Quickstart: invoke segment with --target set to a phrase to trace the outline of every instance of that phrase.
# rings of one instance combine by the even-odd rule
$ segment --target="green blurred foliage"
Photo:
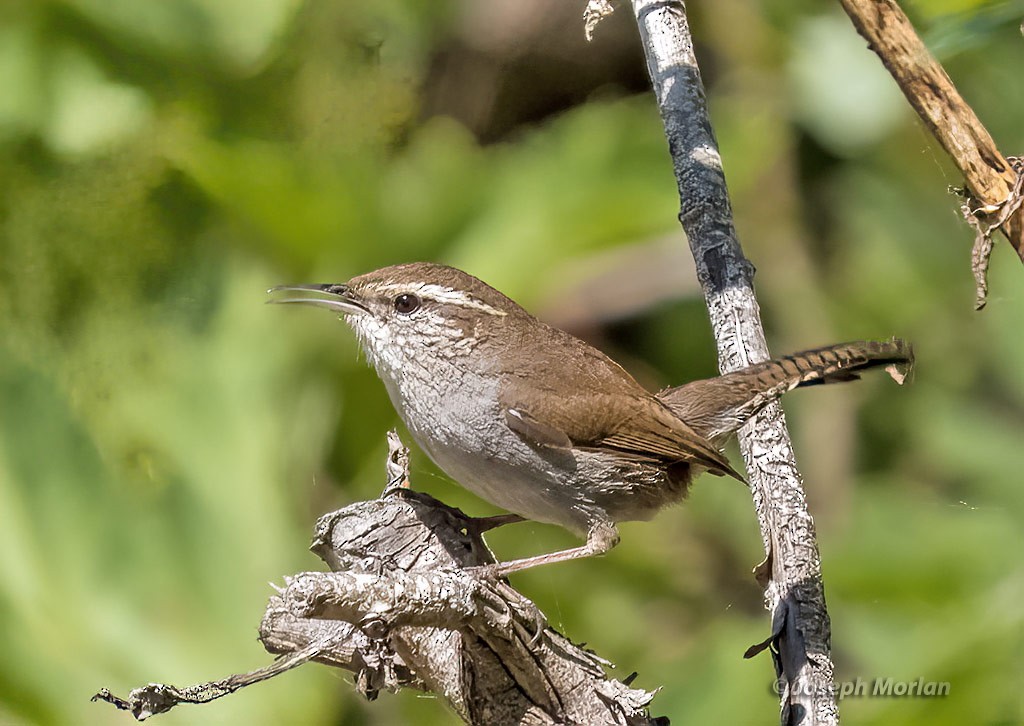
[[[330,316],[264,307],[264,289],[278,282],[339,280],[384,264],[427,258],[464,266],[534,309],[558,309],[561,285],[592,259],[678,233],[674,184],[653,100],[610,91],[486,147],[455,119],[419,114],[427,62],[456,32],[458,3],[379,2],[10,0],[0,7],[0,643],[0,724],[124,723],[128,717],[87,700],[102,685],[122,693],[149,680],[186,684],[257,666],[269,659],[253,639],[272,579],[321,565],[305,549],[318,514],[379,492],[383,482],[384,433],[397,419],[344,327]],[[1024,453],[1024,289],[1019,260],[1001,245],[995,252],[989,308],[974,314],[968,259],[970,235],[945,187],[961,182],[838,10],[815,3],[727,1],[696,9],[695,31],[711,64],[709,98],[772,345],[780,351],[858,337],[907,336],[919,354],[915,381],[901,390],[879,375],[852,386],[795,394],[787,405],[818,528],[839,679],[939,680],[952,684],[946,699],[850,698],[842,703],[846,723],[1019,723],[1022,717]],[[606,558],[522,574],[517,583],[566,631],[660,692],[653,711],[681,720],[772,723],[776,706],[768,658],[740,658],[769,628],[749,569],[763,554],[749,498],[742,488],[709,480],[653,524],[625,524],[623,544]],[[921,30],[1007,154],[1024,149],[1021,2],[910,3]],[[452,718],[436,701],[404,693],[364,705],[340,674],[311,665],[220,701],[163,715],[160,723],[448,723]],[[605,328],[600,340],[654,386],[712,374],[713,348],[699,298],[681,295]],[[572,544],[569,534],[526,523],[493,534],[500,555],[514,557]],[[420,454],[414,460],[414,483],[476,514],[493,510],[442,478]]]

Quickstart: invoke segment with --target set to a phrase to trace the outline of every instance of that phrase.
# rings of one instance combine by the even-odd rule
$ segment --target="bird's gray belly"
[[[532,520],[556,524],[582,535],[595,523],[649,519],[663,507],[684,497],[687,483],[670,480],[663,467],[646,460],[627,459],[587,450],[560,451],[534,449],[522,443],[520,448],[503,456],[485,456],[465,451],[462,447],[433,446],[424,442],[423,447],[439,467],[470,491],[498,506]]]
[[[650,460],[613,455],[597,449],[560,449],[531,446],[506,426],[498,409],[496,391],[481,390],[480,386],[466,385],[425,397],[420,389],[415,405],[389,384],[392,400],[417,443],[445,473],[465,488],[493,504],[531,520],[560,525],[583,536],[593,523],[648,519],[667,504],[682,498],[686,491],[670,481],[663,466]],[[417,405],[415,411],[406,406]]]

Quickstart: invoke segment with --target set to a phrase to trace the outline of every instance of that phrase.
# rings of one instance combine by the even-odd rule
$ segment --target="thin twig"
[[[977,201],[967,194],[961,206],[961,211],[965,219],[975,229],[975,241],[972,248],[971,265],[976,285],[975,309],[980,310],[986,306],[988,289],[987,276],[989,262],[993,247],[992,234],[1018,212],[1024,202],[1024,161],[1019,157],[1007,157],[1017,174],[1016,182],[1005,202],[995,208],[976,208]]]
[[[108,702],[118,709],[131,712],[138,722],[167,711],[180,704],[203,704],[231,694],[240,689],[269,679],[317,658],[339,644],[334,636],[319,639],[276,660],[271,664],[246,673],[232,675],[224,679],[180,688],[170,685],[154,683],[132,690],[126,698],[120,698],[104,688],[94,695],[91,700]]]

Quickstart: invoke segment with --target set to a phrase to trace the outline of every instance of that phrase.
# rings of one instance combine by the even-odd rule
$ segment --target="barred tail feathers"
[[[914,359],[912,347],[903,340],[894,338],[888,341],[856,341],[809,350],[753,365],[722,376],[697,381],[659,393],[658,397],[680,418],[701,434],[713,440],[731,434],[762,408],[788,391],[798,387],[856,380],[860,371],[882,366],[901,385],[912,368]]]

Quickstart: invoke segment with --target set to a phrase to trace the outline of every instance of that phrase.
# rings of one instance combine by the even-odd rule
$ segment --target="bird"
[[[500,291],[456,267],[415,261],[367,272],[344,283],[281,285],[270,289],[272,303],[310,305],[334,311],[350,326],[412,437],[441,470],[468,490],[519,518],[559,525],[586,540],[581,546],[499,563],[491,568],[492,574],[503,576],[536,566],[604,554],[619,542],[619,522],[650,519],[665,506],[684,500],[694,479],[702,473],[744,480],[720,450],[727,439],[763,407],[794,387],[854,380],[865,369],[885,366],[899,383],[913,365],[912,346],[900,339],[851,342],[808,350],[658,392],[650,392],[609,356],[569,333],[541,321]]]

